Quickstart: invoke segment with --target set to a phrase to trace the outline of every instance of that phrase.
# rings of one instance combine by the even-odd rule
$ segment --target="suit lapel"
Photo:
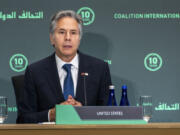
[[[46,75],[48,76],[46,76],[51,89],[52,89],[53,92],[55,96],[56,100],[58,103],[64,101],[64,97],[62,93],[62,89],[60,83],[58,72],[56,63],[55,58],[55,53],[49,57],[49,60],[46,67]]]

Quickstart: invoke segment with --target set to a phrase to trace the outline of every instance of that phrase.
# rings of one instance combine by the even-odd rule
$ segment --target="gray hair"
[[[80,40],[82,36],[82,19],[80,15],[76,14],[77,13],[71,10],[62,10],[64,11],[59,11],[54,15],[53,15],[51,19],[50,26],[49,30],[50,34],[54,34],[54,33],[56,26],[57,21],[64,17],[71,17],[75,19],[78,23],[80,34]]]

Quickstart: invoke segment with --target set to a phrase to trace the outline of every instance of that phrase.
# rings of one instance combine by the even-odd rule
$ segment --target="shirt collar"
[[[78,69],[79,65],[79,56],[77,52],[75,56],[70,62],[66,62],[64,61],[55,54],[56,63],[57,63],[58,70],[63,68],[61,67],[65,64],[72,64],[72,68],[74,68]]]

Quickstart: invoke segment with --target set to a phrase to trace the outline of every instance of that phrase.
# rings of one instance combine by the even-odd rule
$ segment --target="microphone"
[[[83,83],[84,89],[83,87],[84,93],[85,106],[87,106],[87,100],[86,87],[86,76],[88,76],[88,73],[86,72],[82,72],[81,75],[83,78]]]

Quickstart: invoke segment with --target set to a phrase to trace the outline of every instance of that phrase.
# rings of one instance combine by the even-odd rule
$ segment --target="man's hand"
[[[52,108],[51,110],[50,108],[49,115],[50,122],[54,122],[55,120],[55,108]]]
[[[82,106],[82,104],[74,99],[71,95],[69,95],[67,100],[61,103],[61,105],[67,105],[78,106]]]
[[[74,99],[71,95],[69,95],[67,100],[59,104],[62,105],[67,105],[78,106],[82,106],[82,104]],[[50,121],[50,122],[55,121],[55,108],[51,108],[53,109],[50,109],[49,115]]]

